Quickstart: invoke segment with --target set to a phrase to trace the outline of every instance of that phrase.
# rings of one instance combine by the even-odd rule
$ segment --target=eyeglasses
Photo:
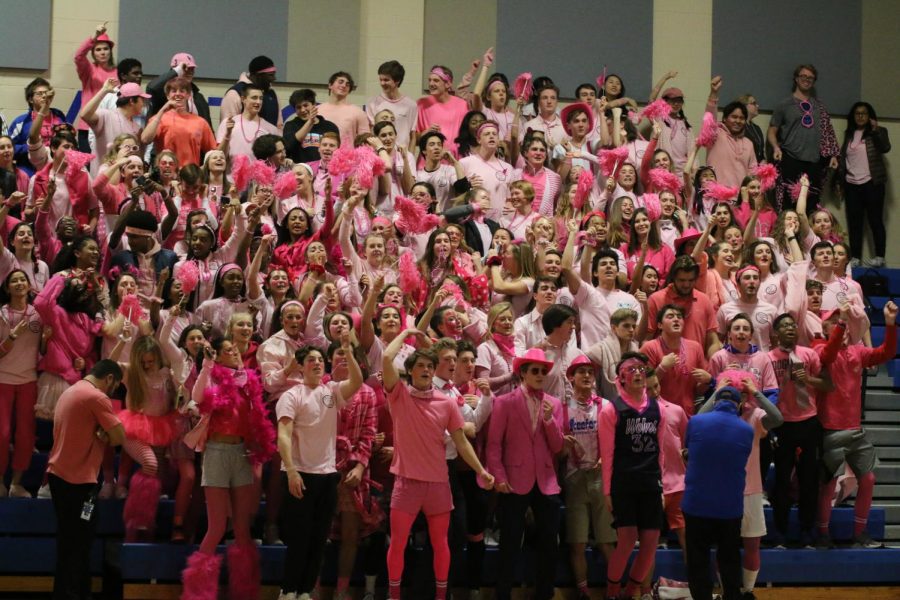
[[[526,371],[532,375],[547,375],[548,371],[547,367],[531,367]]]
[[[809,101],[802,101],[798,104],[802,113],[800,122],[802,126],[806,128],[811,128],[814,124],[814,119],[812,114],[812,110],[813,106]]]
[[[642,374],[646,373],[647,369],[645,366],[634,366],[624,369],[625,373],[636,374]]]
[[[816,81],[816,77],[815,76],[807,75],[799,75],[798,74],[797,79],[805,81]]]

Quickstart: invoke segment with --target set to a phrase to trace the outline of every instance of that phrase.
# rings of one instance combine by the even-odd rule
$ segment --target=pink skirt
[[[150,446],[159,447],[167,447],[175,437],[177,432],[176,421],[177,413],[173,411],[161,416],[152,416],[126,409],[117,414],[124,427],[126,437],[132,439],[140,441]]]

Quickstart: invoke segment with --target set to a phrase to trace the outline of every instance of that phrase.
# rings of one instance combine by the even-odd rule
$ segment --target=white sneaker
[[[37,496],[38,498],[47,499],[51,499],[52,497],[50,489],[49,484],[43,484],[39,489]]]
[[[20,484],[15,484],[10,487],[9,492],[9,497],[14,498],[33,498],[30,492]]]
[[[874,268],[880,268],[885,266],[885,262],[884,257],[877,256],[867,260],[863,262],[867,266]]]
[[[290,593],[286,593],[282,591],[279,596],[277,600],[297,600],[297,594],[292,592]]]

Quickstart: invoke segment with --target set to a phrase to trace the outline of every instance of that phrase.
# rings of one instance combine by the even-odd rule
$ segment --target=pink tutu
[[[153,416],[131,411],[126,409],[118,413],[118,417],[124,426],[126,437],[132,439],[137,440],[154,447],[167,447],[175,437],[177,432],[176,425],[176,412],[171,412],[161,416]]]

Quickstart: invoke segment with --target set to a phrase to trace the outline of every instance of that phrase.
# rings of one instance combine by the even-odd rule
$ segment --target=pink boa
[[[80,152],[76,150],[68,150],[64,152],[67,166],[65,176],[66,181],[76,176],[88,164],[96,157],[93,155]]]
[[[715,143],[718,133],[718,128],[715,117],[712,113],[707,112],[704,113],[702,125],[700,133],[697,137],[696,142],[696,146],[699,147],[709,148]]]
[[[252,178],[258,185],[271,186],[274,184],[276,175],[276,169],[266,161],[262,160],[256,160],[252,165]]]
[[[252,370],[245,370],[247,379],[246,384],[239,388],[236,382],[234,369],[217,364],[211,369],[210,380],[211,384],[204,391],[202,411],[212,413],[218,412],[231,413],[238,413],[244,423],[244,442],[249,454],[248,458],[252,465],[257,466],[269,460],[275,452],[275,431],[263,402],[263,388],[258,375]]]
[[[669,191],[677,196],[681,191],[683,186],[681,179],[675,174],[661,168],[654,168],[649,171],[649,177],[654,189],[658,192],[665,191]]]

